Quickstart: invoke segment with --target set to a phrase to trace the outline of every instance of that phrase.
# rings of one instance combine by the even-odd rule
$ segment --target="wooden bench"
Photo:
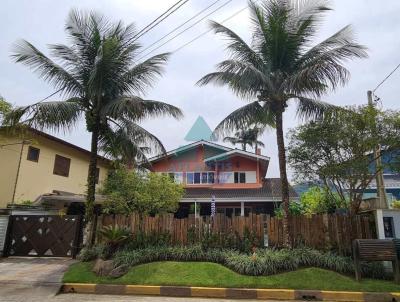
[[[399,266],[399,260],[397,256],[395,245],[393,241],[389,239],[357,239],[353,241],[353,254],[355,266],[355,270],[356,280],[359,281],[361,280],[361,261],[388,261],[392,262],[393,272],[394,278],[396,283],[400,283]]]

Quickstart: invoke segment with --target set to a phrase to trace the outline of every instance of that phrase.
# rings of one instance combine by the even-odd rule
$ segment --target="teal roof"
[[[199,116],[191,128],[186,135],[184,139],[187,141],[198,141],[200,140],[215,141],[212,136],[212,131],[206,122],[203,118],[203,117]]]

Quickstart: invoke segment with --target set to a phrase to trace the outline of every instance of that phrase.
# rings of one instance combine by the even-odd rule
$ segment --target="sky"
[[[126,24],[135,23],[138,29],[143,28],[176,2],[176,0],[115,0],[111,1],[101,0],[56,0],[2,0],[1,8],[2,24],[0,28],[0,94],[8,101],[17,106],[31,104],[49,95],[55,91],[51,85],[45,82],[25,66],[14,63],[11,57],[13,44],[20,39],[26,39],[46,54],[48,54],[46,44],[68,43],[64,30],[65,20],[71,8],[83,10],[94,10],[114,21],[123,20]],[[165,69],[165,75],[146,93],[145,98],[167,102],[181,108],[185,117],[178,121],[171,118],[157,118],[146,121],[141,125],[159,137],[168,151],[185,144],[184,137],[199,115],[203,117],[212,129],[227,115],[246,103],[227,89],[211,85],[199,87],[194,84],[207,73],[214,71],[214,65],[227,57],[223,38],[210,32],[194,42],[173,53]],[[369,58],[349,62],[345,65],[352,75],[347,85],[320,98],[337,105],[361,105],[367,102],[367,90],[373,90],[400,61],[400,1],[396,0],[337,0],[329,3],[334,10],[328,14],[315,40],[319,42],[351,23],[358,42],[368,47]],[[156,50],[153,54],[173,51],[209,29],[207,20],[221,21],[233,15],[247,6],[247,0],[232,0],[220,9],[195,26],[165,45]],[[216,0],[190,0],[178,10],[156,27],[141,38],[141,43],[145,48]],[[375,92],[381,101],[380,106],[385,109],[399,109],[400,81],[400,70],[397,71]],[[266,177],[279,177],[277,150],[274,130],[267,130],[261,138],[265,146],[261,153],[271,157],[270,167]],[[250,37],[250,25],[248,11],[245,9],[223,24],[236,32],[249,43]],[[75,144],[88,149],[90,145],[90,135],[86,132],[83,122],[69,133],[58,133],[57,136]],[[295,103],[284,113],[285,132],[301,123],[295,116]],[[220,6],[229,0],[221,0],[208,10],[180,30],[185,28]],[[50,100],[60,100],[60,96],[54,96]]]

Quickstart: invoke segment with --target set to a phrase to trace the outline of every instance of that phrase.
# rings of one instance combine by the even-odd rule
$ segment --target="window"
[[[30,145],[28,149],[27,160],[31,161],[38,162],[39,159],[40,149],[31,146]]]
[[[394,226],[393,217],[383,217],[384,229],[385,238],[393,238],[395,237],[394,230]]]
[[[189,184],[193,184],[194,182],[194,173],[192,172],[187,172],[186,175],[186,183]]]
[[[199,172],[195,172],[194,175],[194,184],[199,184],[201,183],[201,179],[200,177],[201,173]]]
[[[210,184],[214,183],[214,172],[186,172],[186,183],[189,184]]]
[[[246,173],[244,172],[235,172],[234,175],[234,183],[246,183]]]
[[[53,173],[53,174],[61,176],[68,177],[70,168],[71,159],[58,155],[56,155],[55,158]]]

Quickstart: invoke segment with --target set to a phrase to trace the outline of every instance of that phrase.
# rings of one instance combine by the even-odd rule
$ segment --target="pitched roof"
[[[271,159],[267,156],[265,156],[242,150],[236,149],[234,149],[227,152],[210,157],[205,159],[206,162],[209,161],[217,160],[221,158],[224,158],[236,155],[241,155],[247,157],[255,158],[268,161]]]
[[[221,199],[227,199],[234,200],[238,199],[241,201],[247,200],[264,201],[274,201],[281,202],[281,182],[279,178],[267,178],[263,180],[263,184],[261,188],[231,189],[224,189],[200,188],[195,188],[193,187],[187,188],[183,199],[187,201],[193,201],[193,199],[207,199],[211,201],[212,194],[214,195],[216,200]],[[289,186],[289,191],[290,197],[294,198],[298,198],[297,194],[291,186]]]
[[[73,144],[61,139],[54,136],[41,131],[30,127],[26,129],[34,135],[40,136],[52,141],[59,143],[65,146],[69,147],[87,155],[90,156],[91,152],[88,150]],[[107,164],[111,163],[111,160],[105,157],[98,155],[98,159],[103,161],[107,163]],[[3,129],[5,129],[4,126]]]
[[[186,135],[185,138],[186,141],[211,140],[210,141],[214,140],[213,138],[212,131],[206,122],[203,117],[199,116],[191,128]]]
[[[154,162],[176,154],[180,152],[186,151],[194,148],[200,145],[206,145],[224,151],[224,153],[211,157],[205,159],[205,161],[209,161],[227,157],[237,154],[248,157],[261,159],[262,160],[268,161],[271,159],[267,156],[259,155],[252,152],[244,151],[239,149],[235,149],[228,147],[212,142],[204,140],[199,140],[199,141],[189,144],[180,147],[162,154],[153,157],[149,159],[149,162]]]
[[[170,156],[180,152],[186,151],[194,148],[200,145],[206,145],[226,152],[229,151],[233,150],[233,149],[216,143],[204,140],[200,140],[189,144],[185,145],[167,152],[153,157],[148,160],[150,162],[154,162]]]

